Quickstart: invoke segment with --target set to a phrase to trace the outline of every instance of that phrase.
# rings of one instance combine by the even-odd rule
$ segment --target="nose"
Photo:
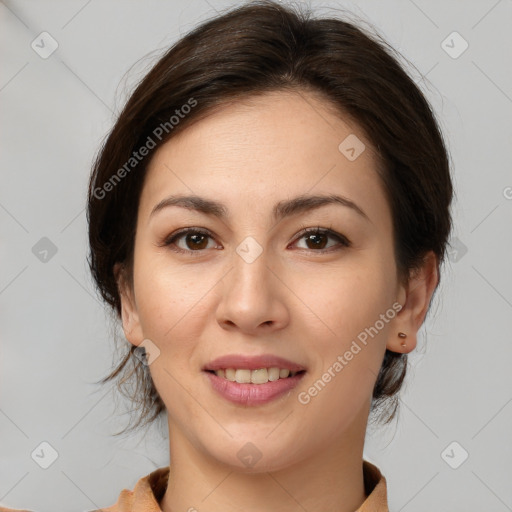
[[[246,261],[236,253],[233,254],[233,267],[222,280],[220,291],[221,295],[216,314],[218,323],[224,330],[237,330],[249,334],[267,333],[284,328],[289,322],[289,315],[288,300],[290,292],[278,275],[279,271],[269,267],[270,263],[264,251],[257,259],[251,262]]]

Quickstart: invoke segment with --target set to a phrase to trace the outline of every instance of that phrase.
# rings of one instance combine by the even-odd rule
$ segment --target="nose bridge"
[[[260,299],[268,299],[273,285],[270,278],[272,273],[269,267],[270,253],[254,237],[248,236],[237,246],[233,255],[233,263],[232,279],[230,286],[232,292],[237,295],[240,301],[254,300],[258,294]]]
[[[279,281],[270,266],[271,254],[260,245],[254,237],[246,237],[236,248],[232,255],[232,270],[225,278],[221,301],[218,308],[218,320],[224,325],[235,325],[244,330],[253,330],[262,324],[269,325],[281,326],[286,322],[287,310]]]

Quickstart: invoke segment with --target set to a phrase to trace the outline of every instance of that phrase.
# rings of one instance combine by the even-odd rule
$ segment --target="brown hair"
[[[428,251],[434,251],[441,265],[451,227],[450,205],[453,193],[447,151],[439,128],[429,104],[414,82],[403,69],[386,42],[350,22],[334,18],[314,18],[310,13],[265,0],[240,6],[201,24],[169,48],[136,87],[96,157],[89,183],[88,211],[90,253],[88,262],[96,284],[103,298],[120,318],[121,303],[113,265],[123,263],[125,279],[132,285],[134,241],[139,199],[151,153],[176,134],[228,102],[252,95],[278,90],[313,91],[340,114],[352,118],[372,142],[382,162],[378,169],[392,210],[395,252],[398,276],[406,281],[411,272],[419,267]],[[140,363],[135,353],[136,347],[131,345],[118,365],[101,383],[119,379],[118,389],[139,408],[133,429],[142,424],[149,424],[166,408],[154,386],[147,366]],[[407,355],[386,351],[373,393],[372,412],[378,409],[388,414],[385,424],[394,417],[398,404],[396,396],[402,385],[407,370]]]

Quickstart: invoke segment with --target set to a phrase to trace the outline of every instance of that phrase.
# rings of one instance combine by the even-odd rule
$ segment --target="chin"
[[[220,463],[230,467],[235,471],[246,473],[261,473],[271,471],[277,471],[290,466],[297,462],[297,448],[296,443],[291,446],[287,447],[283,440],[276,435],[275,439],[268,439],[266,431],[262,434],[261,430],[250,436],[246,430],[242,438],[233,437],[212,445],[212,439],[208,440],[208,444],[204,447],[213,459]],[[293,459],[289,457],[293,454]]]

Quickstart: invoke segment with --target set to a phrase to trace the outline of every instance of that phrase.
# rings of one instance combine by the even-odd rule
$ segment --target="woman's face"
[[[133,296],[128,291],[123,298],[123,322],[128,341],[148,348],[151,376],[167,408],[172,452],[174,442],[227,464],[250,471],[284,468],[341,445],[351,446],[364,435],[374,385],[387,347],[397,349],[396,313],[405,296],[398,283],[393,247],[392,218],[370,145],[357,125],[349,125],[326,109],[321,100],[310,94],[275,92],[226,107],[191,126],[157,150],[149,166],[139,205],[134,257]],[[216,359],[226,356],[240,357],[238,362],[219,362],[220,366],[243,370],[235,373],[235,379],[276,377],[275,370],[251,373],[248,367],[286,367],[285,362],[249,359],[254,356],[280,357],[306,370],[289,381],[282,379],[265,384],[235,383],[204,370]],[[154,208],[171,196],[197,196],[205,201],[198,205],[191,202]],[[343,200],[295,202],[296,198],[339,196]],[[178,231],[191,230],[174,237]]]

